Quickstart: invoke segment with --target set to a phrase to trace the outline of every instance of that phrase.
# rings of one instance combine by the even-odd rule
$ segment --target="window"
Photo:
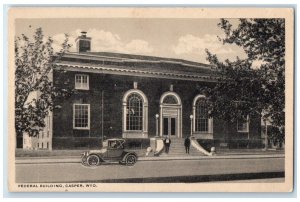
[[[243,116],[240,118],[238,118],[237,123],[237,131],[240,132],[249,132],[249,116]]]
[[[178,104],[176,97],[172,95],[168,95],[164,98],[163,103],[166,104]]]
[[[125,148],[124,147],[122,142],[116,140],[114,141],[109,141],[108,144],[108,148],[121,149]]]
[[[138,94],[137,93],[133,93],[128,97],[127,101],[126,124],[126,130],[142,130],[143,118],[143,101],[142,97]]]
[[[198,95],[194,98],[193,105],[193,132],[196,133],[212,134],[213,132],[213,118],[209,117],[209,113],[208,104],[205,96],[203,95]]]
[[[74,104],[73,113],[73,128],[76,129],[89,129],[90,127],[90,105],[88,104]]]
[[[76,74],[75,77],[75,89],[88,90],[89,88],[89,76],[87,75],[80,74]]]
[[[209,119],[208,118],[208,112],[205,100],[205,98],[201,98],[196,101],[195,121],[195,131],[198,132],[208,132]]]
[[[122,137],[125,138],[147,138],[148,136],[148,102],[147,98],[144,93],[140,90],[136,89],[132,89],[125,92],[125,93],[122,100],[122,116],[123,114],[122,123]]]

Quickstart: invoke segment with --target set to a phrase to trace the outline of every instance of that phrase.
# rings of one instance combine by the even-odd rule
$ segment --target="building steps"
[[[164,151],[159,155],[162,156],[168,156],[172,157],[179,156],[206,156],[200,152],[195,148],[191,146],[190,145],[190,149],[189,154],[186,154],[184,143],[185,139],[183,138],[172,138],[171,140],[171,144],[169,149],[169,153],[168,154]]]

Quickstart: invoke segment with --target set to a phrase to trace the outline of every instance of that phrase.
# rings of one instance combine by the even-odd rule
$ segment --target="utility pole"
[[[250,123],[249,114],[247,117],[247,124],[248,138],[248,142],[247,147],[249,150],[250,146]]]
[[[263,121],[265,122],[265,150],[269,149],[268,148],[268,134],[267,131],[268,133],[267,126],[268,128],[267,121],[267,120]]]

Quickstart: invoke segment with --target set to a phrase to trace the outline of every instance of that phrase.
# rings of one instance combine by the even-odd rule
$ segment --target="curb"
[[[148,157],[140,157],[139,160],[142,161],[158,161],[177,160],[204,160],[223,159],[244,159],[263,158],[283,158],[285,157],[284,154],[279,154],[275,155],[240,155],[216,156],[205,156],[187,157]]]
[[[255,154],[257,155],[237,155],[217,156],[196,156],[188,157],[184,156],[184,157],[179,156],[175,157],[167,157],[169,156],[161,157],[140,157],[139,156],[138,161],[161,161],[182,160],[209,160],[230,159],[250,159],[271,158],[283,158],[286,156],[283,154],[263,155],[259,155]],[[81,158],[72,156],[74,157],[68,156],[70,157],[58,158],[54,158],[48,157],[50,158],[39,157],[29,158],[31,157],[17,158],[16,157],[15,164],[41,164],[62,163],[81,163]]]

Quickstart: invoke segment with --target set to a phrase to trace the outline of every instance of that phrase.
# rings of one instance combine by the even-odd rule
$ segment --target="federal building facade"
[[[216,71],[209,65],[177,59],[103,52],[91,52],[92,39],[83,32],[77,39],[77,51],[64,54],[55,64],[53,75],[53,84],[58,87],[68,87],[75,90],[72,96],[58,101],[54,104],[61,106],[55,108],[52,114],[51,145],[53,149],[74,149],[99,147],[103,139],[119,137],[142,146],[151,138],[156,137],[184,138],[192,135],[202,144],[207,144],[211,146],[229,148],[242,147],[246,142],[249,147],[249,142],[255,147],[260,147],[261,141],[261,122],[260,117],[248,117],[242,120],[238,120],[234,123],[222,120],[217,117],[209,118],[205,98],[200,89],[204,87],[214,87],[217,78]]]

